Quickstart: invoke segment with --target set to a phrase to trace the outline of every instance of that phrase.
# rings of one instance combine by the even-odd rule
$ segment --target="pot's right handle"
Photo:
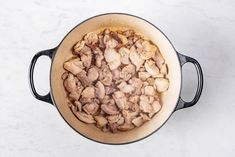
[[[198,101],[201,95],[203,87],[203,74],[202,69],[199,63],[196,59],[183,55],[179,53],[178,53],[180,61],[181,67],[186,63],[189,62],[193,64],[194,64],[195,68],[196,68],[197,72],[198,83],[196,93],[192,101],[188,102],[185,102],[180,96],[179,99],[177,106],[175,110],[178,110],[184,108],[190,107],[196,104]]]
[[[53,104],[51,97],[50,92],[48,94],[44,95],[42,95],[38,94],[35,88],[33,75],[34,73],[34,68],[37,61],[39,57],[44,56],[48,56],[51,60],[55,51],[55,47],[54,49],[52,49],[41,51],[34,55],[30,64],[29,71],[29,80],[30,88],[34,97],[39,100],[52,104]]]

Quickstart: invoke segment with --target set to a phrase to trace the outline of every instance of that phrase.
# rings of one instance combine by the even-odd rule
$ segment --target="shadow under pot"
[[[70,127],[83,136],[94,141],[106,144],[125,144],[135,142],[145,138],[152,134],[162,127],[164,124],[175,111],[184,108],[192,106],[198,102],[203,88],[203,74],[199,63],[195,59],[181,54],[177,52],[167,37],[155,26],[149,22],[139,17],[127,14],[119,13],[109,13],[96,16],[88,19],[79,24],[70,31],[56,48],[51,49],[38,52],[33,58],[30,66],[29,77],[31,90],[36,99],[52,104],[56,107],[60,114]],[[65,70],[63,68],[63,63],[72,57],[71,49],[78,40],[82,38],[85,34],[104,27],[114,27],[118,26],[130,28],[145,35],[147,37],[158,46],[168,66],[169,71],[168,76],[170,84],[169,88],[162,96],[162,107],[158,114],[157,114],[149,121],[140,127],[134,129],[126,132],[115,133],[117,134],[103,132],[94,126],[86,124],[77,119],[70,109],[67,104],[66,95],[61,77]],[[34,67],[39,57],[44,55],[51,58],[50,81],[50,91],[47,95],[43,96],[37,93],[34,84],[33,77]],[[196,93],[192,101],[188,102],[183,101],[181,97],[182,71],[182,66],[188,62],[193,63],[197,71],[198,83]]]

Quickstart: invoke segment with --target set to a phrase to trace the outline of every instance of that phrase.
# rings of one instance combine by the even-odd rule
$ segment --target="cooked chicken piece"
[[[140,98],[139,107],[140,105],[140,110],[141,110],[146,113],[150,113],[154,110],[153,109],[151,105],[151,102],[147,96],[143,95],[141,95]]]
[[[109,95],[115,92],[117,90],[115,88],[111,86],[107,86],[106,88],[105,86],[105,94],[108,95]]]
[[[124,117],[120,117],[120,118],[117,122],[118,125],[122,125],[125,121]]]
[[[110,37],[116,40],[119,44],[122,43],[121,39],[119,37],[117,32],[111,31],[110,33]]]
[[[89,103],[83,106],[83,110],[88,114],[92,115],[96,113],[98,111],[99,107],[100,106],[96,103]]]
[[[144,63],[146,64],[144,65],[147,72],[154,77],[156,77],[157,74],[159,74],[159,70],[154,61],[152,60],[148,60]]]
[[[93,117],[92,115],[89,115],[83,112],[77,112],[73,113],[78,117],[78,119],[86,123],[90,124],[91,123],[95,123],[96,122]]]
[[[77,54],[81,55],[80,56],[84,55],[89,56],[87,55],[92,55],[91,48],[85,45]]]
[[[111,39],[107,41],[105,45],[106,45],[106,48],[116,48],[118,45],[119,44],[118,41],[112,38]]]
[[[140,111],[140,107],[138,103],[135,103],[129,102],[129,110],[134,112],[139,113]]]
[[[128,65],[121,69],[123,70],[120,72],[120,78],[125,79],[123,80],[128,81],[135,73],[135,66],[131,64]]]
[[[150,103],[151,105],[153,103],[154,99],[154,97],[152,96],[141,95],[140,98],[140,100],[146,101]]]
[[[106,48],[104,54],[105,59],[108,63],[111,70],[116,69],[121,63],[120,58],[120,54],[118,53],[117,52],[115,49],[111,48]]]
[[[81,61],[82,61],[85,67],[89,68],[91,64],[92,59],[92,55],[82,55],[81,57]]]
[[[104,104],[106,104],[110,103],[110,99],[111,100],[109,95],[105,95],[103,99],[100,101]]]
[[[128,39],[128,43],[124,46],[126,46],[126,48],[130,49],[133,45],[134,47],[134,44],[133,37],[129,37]]]
[[[124,93],[129,93],[129,94],[133,92],[135,89],[132,85],[127,84],[127,85],[122,88],[119,89]]]
[[[128,42],[125,46],[130,49],[133,45],[134,47],[135,42],[140,39],[140,37],[135,35],[128,37]]]
[[[82,105],[79,101],[75,101],[74,103],[78,110],[78,111],[82,111]]]
[[[112,115],[120,113],[119,112],[116,106],[111,104],[103,104],[102,103],[101,108],[105,113]]]
[[[103,39],[104,45],[105,43],[106,48],[114,48],[118,45],[118,41],[114,39],[108,35],[105,35]]]
[[[166,75],[168,73],[168,69],[166,64],[163,64],[161,68],[160,69],[160,73]]]
[[[105,67],[104,69],[100,71],[99,75],[99,79],[104,85],[109,86],[112,84],[112,74],[108,67]]]
[[[127,82],[132,85],[135,89],[134,93],[137,94],[141,94],[141,88],[143,84],[143,82],[139,79],[135,77],[132,78]]]
[[[147,83],[147,80],[143,82],[143,85],[144,87],[150,85],[148,81]]]
[[[169,80],[164,78],[156,78],[155,81],[155,86],[158,92],[162,92],[166,91],[169,87]]]
[[[116,107],[117,107],[114,100],[112,99],[110,99],[109,102],[109,104],[114,105]]]
[[[142,47],[138,49],[137,48],[137,52],[139,49],[141,58],[143,58],[145,60],[149,59],[155,56],[155,53],[157,49],[157,47],[149,43],[149,41],[144,41],[140,44],[142,44]]]
[[[156,63],[159,68],[163,67],[161,66],[164,65],[165,61],[161,53],[160,54],[160,50],[157,48],[155,55],[153,58],[153,59]]]
[[[151,113],[152,112],[152,108],[151,104],[148,103],[148,102],[140,100],[140,104],[139,102],[140,108],[141,110],[146,113]]]
[[[146,80],[150,86],[154,86],[155,84],[155,79],[151,77]]]
[[[89,45],[93,45],[97,43],[98,41],[98,37],[96,33],[92,32],[88,33],[87,33],[84,38],[85,43]]]
[[[104,132],[110,132],[110,129],[106,126],[104,126],[104,127],[100,129]]]
[[[134,128],[134,125],[132,124],[124,123],[123,125],[119,126],[118,125],[118,130],[122,131],[126,131],[130,130]]]
[[[84,70],[80,72],[76,75],[79,80],[84,87],[91,85],[91,82],[87,76],[85,71]]]
[[[136,89],[133,87],[134,86],[128,84],[124,81],[122,82],[117,86],[120,90],[121,91],[124,93],[130,93]]]
[[[93,99],[85,97],[81,97],[79,100],[83,105],[87,103],[89,103],[93,102]]]
[[[139,101],[139,96],[137,95],[133,95],[129,97],[128,100],[129,101],[133,103],[136,103],[136,105]]]
[[[128,43],[128,39],[126,38],[127,37],[121,34],[118,34],[118,36],[124,46],[125,45]]]
[[[120,77],[120,71],[117,69],[113,69],[115,70],[112,70],[113,79],[116,80],[118,80]]]
[[[99,45],[97,45],[101,48],[105,48],[105,46],[103,38],[105,36],[101,35],[98,35],[98,37]]]
[[[66,71],[66,72],[63,73],[61,77],[62,79],[63,80],[67,79],[67,78],[69,74],[70,73]]]
[[[72,104],[71,105],[70,107],[72,112],[75,113],[78,111],[78,107]]]
[[[134,41],[132,42],[136,42],[142,37],[140,35],[134,35],[132,40]]]
[[[80,50],[81,52],[81,48],[82,50],[85,45],[85,43],[82,39],[81,41],[79,41],[75,44],[73,48],[75,53],[79,53]]]
[[[116,133],[118,130],[118,124],[116,123],[109,123],[108,125],[110,129],[113,133]]]
[[[98,69],[95,67],[93,67],[89,69],[88,72],[88,78],[90,81],[94,81],[97,80],[98,76],[99,77]]]
[[[124,110],[128,110],[130,106],[130,104],[133,102],[126,101],[124,108]],[[127,96],[127,98],[128,98],[128,97]]]
[[[136,127],[140,127],[143,123],[143,118],[140,116],[132,120],[132,122]]]
[[[100,104],[101,101],[97,98],[94,98],[93,102],[99,104]]]
[[[81,95],[82,95],[82,97],[90,98],[94,98],[95,96],[95,90],[93,86],[91,87],[86,87],[83,91]]]
[[[145,86],[144,88],[145,92],[144,90],[145,95],[154,96],[155,95],[155,91],[153,87],[154,86]]]
[[[105,28],[103,32],[105,36],[106,35],[109,35],[110,33],[110,29],[109,28]]]
[[[96,86],[95,90],[95,94],[99,99],[103,99],[105,95],[105,88],[103,84],[99,81],[98,81],[95,86]]]
[[[119,58],[117,59],[116,59],[110,62],[108,62],[108,64],[110,68],[110,70],[113,70],[118,68],[121,64],[121,62]]]
[[[110,31],[108,31],[104,32],[104,34],[103,41],[106,46],[106,44],[107,42],[111,40],[112,37],[110,35]]]
[[[151,76],[148,72],[138,72],[138,76],[141,80],[145,80]]]
[[[74,58],[76,59],[72,59],[64,63],[63,67],[65,67],[63,68],[75,75],[82,71],[84,68],[82,61],[81,62],[79,58]]]
[[[149,117],[154,117],[152,116],[156,114],[155,113],[159,112],[161,108],[161,106],[159,102],[158,101],[154,101],[152,104],[153,109],[152,113],[149,114]]]
[[[133,36],[135,34],[133,30],[127,30],[123,32],[123,35],[127,37]]]
[[[125,65],[129,64],[129,58],[130,50],[124,47],[121,47],[118,52],[119,52],[119,53],[121,56],[121,63],[123,64],[127,64]]]
[[[95,65],[100,68],[101,66],[102,61],[104,58],[103,53],[97,46],[93,51],[95,55]]]
[[[79,51],[74,52],[74,54],[79,55],[81,59],[81,63],[82,62],[84,66],[89,68],[91,64],[92,56],[91,49],[89,47],[85,46],[83,46],[83,48]]]
[[[144,40],[140,38],[141,39],[138,39],[135,43],[136,48],[139,49],[143,49],[143,45],[141,44],[145,41]]]
[[[115,101],[117,106],[118,106],[118,108],[122,110],[123,109],[124,109],[126,102],[126,98],[123,92],[119,91],[115,92],[114,93],[112,96]]]
[[[105,85],[108,86],[112,84],[112,75],[113,74],[109,73],[102,79],[99,80]]]
[[[130,50],[130,52],[129,56],[131,61],[136,67],[136,71],[138,71],[138,70],[144,62],[144,61],[137,52],[134,46],[132,46]]]
[[[137,111],[133,112],[129,110],[122,110],[122,114],[125,120],[125,123],[129,123],[130,124],[133,119],[139,114],[139,112],[135,112]]]
[[[115,123],[118,122],[121,117],[122,117],[121,114],[116,114],[118,115],[113,115],[107,116],[108,121],[111,125],[111,123]]]
[[[146,114],[142,113],[140,113],[140,115],[143,119],[144,122],[151,120],[151,118],[149,118]]]
[[[115,49],[111,48],[106,48],[104,52],[104,55],[106,62],[111,62],[117,59],[120,59],[120,55]]]
[[[94,117],[97,122],[97,126],[100,127],[104,127],[108,122],[106,118],[102,116],[96,116]]]
[[[110,32],[110,36],[117,41],[119,41],[117,42],[121,45],[124,45],[128,43],[128,39],[126,38],[127,37],[117,32],[112,32],[114,31]]]
[[[76,80],[74,76],[70,73],[69,72],[67,79],[64,80],[64,85],[65,89],[69,92],[72,92],[76,90]]]
[[[83,89],[83,87],[81,86],[79,87],[77,87],[75,91],[73,91],[69,94],[69,98],[71,98],[71,100],[75,101],[79,99],[81,95],[81,93]]]

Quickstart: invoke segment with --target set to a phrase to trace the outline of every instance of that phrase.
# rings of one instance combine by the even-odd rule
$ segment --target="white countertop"
[[[146,0],[141,2],[126,0],[111,0],[101,1],[87,0],[55,1],[49,0],[45,1],[35,0],[30,1],[0,0],[0,67],[1,71],[0,84],[0,157],[26,157],[65,156],[69,157],[82,156],[120,156],[147,157],[151,156],[162,157],[170,156],[179,157],[219,157],[223,156],[230,157],[235,157],[235,83],[235,1],[231,0],[190,0],[174,0],[164,1]],[[195,106],[175,112],[166,124],[156,133],[142,141],[127,145],[113,146],[96,143],[81,136],[74,131],[66,124],[52,105],[36,100],[30,93],[28,82],[28,67],[33,56],[37,51],[52,48],[60,42],[67,32],[80,22],[92,16],[107,12],[121,12],[133,14],[144,18],[156,25],[168,36],[177,50],[186,55],[196,58],[202,66],[204,74],[204,89],[200,100]],[[36,83],[38,91],[45,93],[50,89],[48,80],[50,59],[43,57],[36,66]],[[196,79],[194,67],[189,64],[184,69],[184,97],[190,98],[195,90]]]

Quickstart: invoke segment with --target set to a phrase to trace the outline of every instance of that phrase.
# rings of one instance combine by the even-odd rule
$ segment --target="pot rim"
[[[84,135],[77,130],[71,125],[70,125],[59,110],[56,104],[54,99],[53,92],[50,92],[52,102],[63,119],[74,131],[78,133],[83,137],[90,140],[101,144],[112,145],[124,145],[133,143],[138,142],[152,135],[165,125],[165,124],[176,110],[178,102],[179,102],[180,96],[182,89],[182,67],[180,66],[180,76],[181,74],[180,83],[180,89],[177,101],[174,108],[168,118],[155,130],[149,134],[143,137],[129,142],[117,143],[113,143],[103,142],[96,140]],[[180,59],[178,53],[172,43],[166,35],[156,26],[152,23],[141,17],[134,15],[126,13],[116,12],[109,12],[107,13],[99,14],[86,19],[87,20],[84,20],[72,28],[64,37],[58,45],[59,46],[56,46],[53,53],[52,58],[50,69],[50,91],[52,91],[51,74],[53,61],[58,48],[60,47],[61,43],[63,43],[64,39],[76,28],[87,21],[88,21],[94,18],[106,15],[118,14],[121,15],[131,16],[142,20],[153,26],[154,28],[161,32],[168,41],[174,50],[177,56],[178,61],[179,65],[180,65]]]

